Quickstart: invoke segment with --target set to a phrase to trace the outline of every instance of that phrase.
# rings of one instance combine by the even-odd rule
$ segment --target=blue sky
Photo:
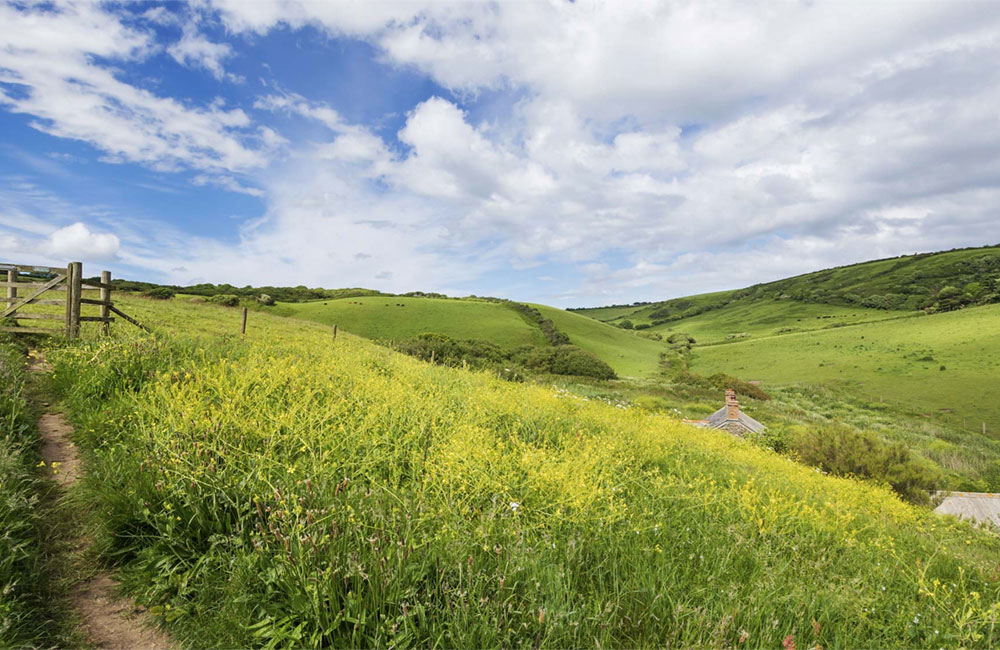
[[[1000,200],[1000,6],[993,3],[696,2],[383,3],[214,0],[195,3],[0,3],[0,257],[13,261],[61,264],[72,258],[129,278],[184,284],[204,282],[366,287],[501,296],[567,306],[650,300],[750,284],[835,265],[904,253],[997,243]]]

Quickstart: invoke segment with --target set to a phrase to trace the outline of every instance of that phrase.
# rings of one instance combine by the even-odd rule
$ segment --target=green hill
[[[474,300],[387,296],[373,296],[295,303],[279,303],[279,313],[328,325],[337,324],[339,328],[363,337],[378,340],[401,340],[427,333],[436,333],[459,339],[483,339],[509,349],[524,345],[546,345],[546,340],[539,329],[515,311],[501,303]]]
[[[764,283],[741,289],[696,295],[653,303],[636,308],[584,308],[573,311],[602,320],[620,322],[625,319],[638,323],[661,324],[685,319],[735,303],[751,303],[764,300],[791,300],[807,303],[876,309],[909,311],[937,307],[947,310],[964,305],[1000,302],[1000,247],[993,246],[905,256],[866,262],[809,273],[769,283]],[[955,294],[942,299],[940,292],[947,287],[955,288]]]
[[[722,371],[745,378],[785,384],[835,384],[849,387],[851,392],[877,402],[888,401],[907,412],[929,416],[971,430],[981,430],[982,422],[986,423],[988,433],[1000,439],[1000,403],[992,397],[996,379],[1000,374],[1000,304],[940,314],[872,323],[848,327],[696,348],[691,354],[692,369],[706,373]]]
[[[791,300],[762,299],[753,301],[737,301],[720,308],[697,315],[651,327],[647,331],[661,333],[665,338],[676,331],[692,335],[698,344],[703,344],[787,334],[796,332],[835,328],[853,324],[917,315],[921,312],[890,311],[800,302]]]
[[[558,329],[566,333],[572,343],[585,349],[607,363],[622,377],[648,377],[656,374],[659,370],[660,355],[667,347],[662,343],[642,337],[636,333],[623,330],[568,311],[542,305],[533,305],[546,317],[552,320]]]
[[[278,313],[330,325],[337,324],[343,330],[374,340],[401,340],[427,333],[441,334],[456,339],[481,339],[508,348],[526,345],[547,346],[547,341],[539,328],[503,302],[462,299],[412,298],[379,296],[296,303],[281,303],[277,309]],[[593,354],[608,364],[622,377],[644,377],[654,375],[658,371],[659,355],[665,348],[663,344],[573,313],[542,305],[532,305],[555,324],[556,328],[568,335],[571,343]]]
[[[237,328],[236,310],[181,300],[155,301],[122,296],[115,304],[158,330],[154,337],[115,324],[115,336],[55,345],[46,351],[86,460],[74,516],[88,518],[100,553],[137,601],[161,617],[178,642],[201,647],[426,647],[882,647],[993,647],[1000,588],[995,565],[1000,543],[995,535],[903,503],[888,489],[850,479],[831,477],[723,433],[692,428],[670,417],[537,386],[500,381],[487,374],[432,366],[347,334],[332,342],[328,326],[254,312],[245,338],[226,336]],[[572,337],[591,332],[610,351],[639,338],[604,339],[577,317],[550,312]]]

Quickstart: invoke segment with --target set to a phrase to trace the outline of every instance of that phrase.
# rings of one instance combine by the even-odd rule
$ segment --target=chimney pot
[[[726,393],[727,420],[737,420],[739,417],[739,404],[734,391],[730,388]]]

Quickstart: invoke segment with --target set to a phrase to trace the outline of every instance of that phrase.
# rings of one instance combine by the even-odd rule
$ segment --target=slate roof
[[[979,522],[988,521],[1000,526],[1000,494],[991,493],[951,492],[946,494],[944,499],[935,510],[936,513],[949,514]]]
[[[724,428],[730,421],[727,416],[727,407],[724,406],[709,416],[703,421],[707,427],[717,429]],[[749,431],[755,433],[762,432],[765,428],[762,424],[740,410],[737,421]]]

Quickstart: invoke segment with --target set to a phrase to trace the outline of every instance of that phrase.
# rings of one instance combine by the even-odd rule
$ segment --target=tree
[[[938,294],[938,309],[942,311],[948,311],[960,308],[964,303],[964,295],[962,291],[956,287],[949,285],[942,288]]]

